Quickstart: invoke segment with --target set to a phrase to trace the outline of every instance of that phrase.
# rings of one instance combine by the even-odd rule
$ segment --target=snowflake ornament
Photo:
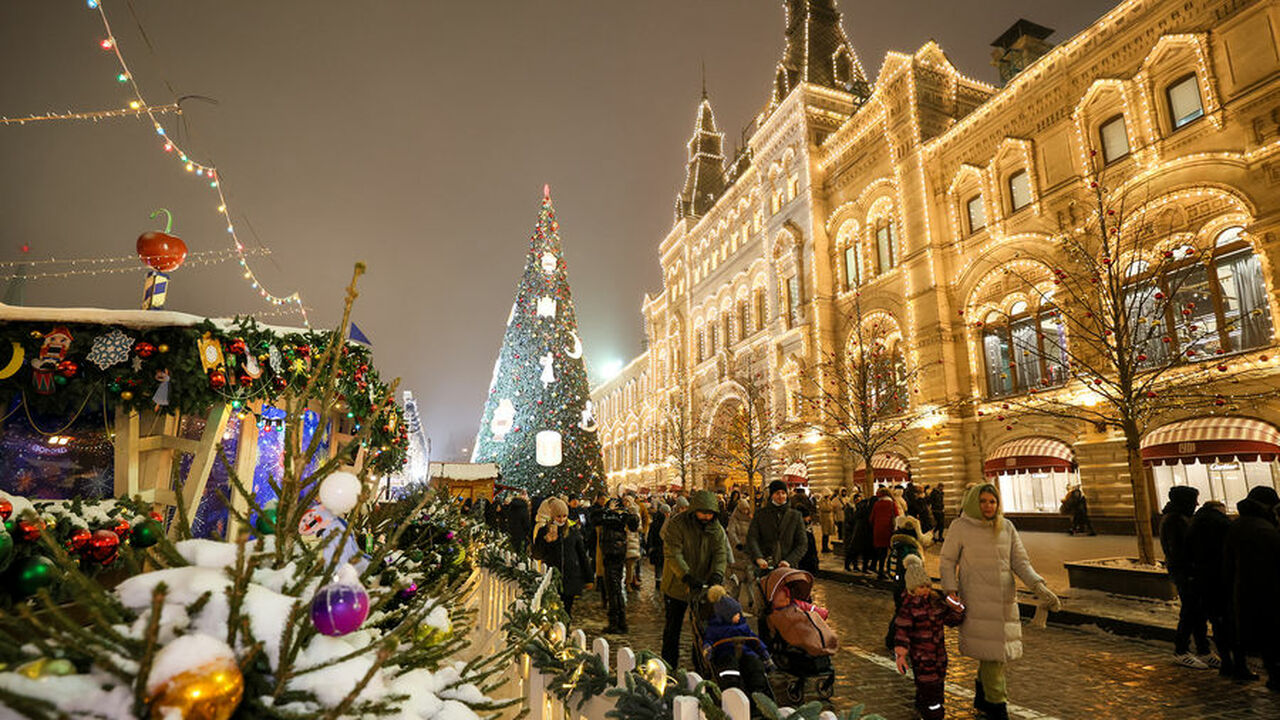
[[[135,341],[118,329],[114,329],[108,333],[99,336],[94,339],[92,348],[86,359],[104,370],[127,360],[130,351]]]

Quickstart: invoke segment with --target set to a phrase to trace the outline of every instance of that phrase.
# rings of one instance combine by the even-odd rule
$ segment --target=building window
[[[787,188],[787,197],[788,201],[795,198],[798,194],[799,180],[797,175],[792,175],[789,180]]]
[[[722,329],[723,341],[726,349],[731,345],[733,340],[732,333],[732,317],[730,312],[723,312],[722,317],[723,325]]]
[[[1170,85],[1166,91],[1171,120],[1174,130],[1182,127],[1203,116],[1203,108],[1197,79],[1194,73],[1184,77]]]
[[[1103,158],[1105,163],[1110,163],[1127,156],[1130,152],[1130,148],[1124,116],[1118,115],[1103,123],[1099,128],[1099,135],[1102,147]]]
[[[1058,386],[1067,380],[1065,330],[1054,307],[1046,303],[1038,312],[1031,312],[1026,301],[1018,301],[1006,316],[996,312],[990,313],[984,322],[983,345],[989,396],[995,397],[1025,392],[1033,388]]]
[[[800,294],[799,279],[797,273],[787,277],[786,284],[787,303],[789,322],[792,327],[799,324],[801,299]]]
[[[750,334],[750,330],[748,306],[748,301],[744,298],[738,301],[738,322],[740,331],[741,339],[745,339]]]
[[[756,330],[763,330],[767,319],[767,301],[765,288],[759,287],[755,289],[755,296]]]
[[[1008,182],[1011,212],[1017,212],[1032,202],[1029,173],[1024,169],[1016,172],[1009,177]]]
[[[878,343],[872,350],[872,359],[871,364],[872,376],[868,393],[873,412],[877,415],[891,415],[903,412],[907,407],[908,390],[905,385],[906,371],[905,363],[899,342],[893,341],[887,347]]]
[[[966,203],[966,207],[968,223],[968,231],[970,234],[975,233],[982,229],[986,226],[986,215],[981,194],[972,197]]]
[[[877,274],[882,274],[894,268],[897,264],[894,227],[892,221],[888,221],[876,228],[875,234],[876,242]]]
[[[707,327],[708,339],[708,347],[709,355],[714,355],[717,351],[717,324],[714,318],[713,318],[708,321]]]
[[[1220,352],[1236,352],[1270,345],[1273,331],[1266,286],[1258,258],[1244,236],[1242,227],[1234,226],[1221,231],[1215,240],[1210,261],[1206,264],[1190,245],[1174,249],[1168,262],[1154,269],[1145,264],[1135,264],[1130,273],[1135,279],[1126,292],[1126,302],[1135,344],[1145,356],[1144,365],[1153,366],[1168,363],[1172,353],[1192,359],[1212,357]]]
[[[696,352],[697,362],[700,363],[705,359],[704,344],[704,330],[700,327],[696,332]]]
[[[845,289],[850,290],[861,284],[860,275],[860,258],[859,245],[855,239],[845,250],[844,256],[845,264]]]

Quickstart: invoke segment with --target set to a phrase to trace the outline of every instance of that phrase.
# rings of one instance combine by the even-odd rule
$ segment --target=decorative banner
[[[537,315],[540,317],[550,317],[554,318],[556,314],[556,302],[553,298],[547,297],[541,297],[537,302]]]
[[[135,341],[118,329],[114,329],[109,332],[94,339],[90,352],[85,359],[104,370],[118,364],[126,361]]]
[[[559,432],[552,430],[544,430],[536,434],[536,460],[539,465],[551,467],[559,465],[562,460],[562,438]]]
[[[224,360],[223,351],[219,340],[207,333],[197,342],[200,356],[203,369],[206,373],[224,366]]]
[[[566,348],[565,352],[568,357],[572,359],[578,359],[582,357],[583,349],[582,343],[576,331],[572,331],[571,336],[573,340],[573,344],[572,348]]]

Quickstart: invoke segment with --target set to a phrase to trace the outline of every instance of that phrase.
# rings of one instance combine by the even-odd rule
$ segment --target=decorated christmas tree
[[[564,494],[603,487],[603,465],[576,318],[549,188],[545,188],[537,224],[531,238],[527,261],[507,323],[475,446],[473,461],[498,463],[504,483],[538,494]]]

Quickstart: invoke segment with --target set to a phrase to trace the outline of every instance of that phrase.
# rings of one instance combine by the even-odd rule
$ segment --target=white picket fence
[[[572,694],[563,702],[547,685],[554,678],[535,669],[527,656],[521,655],[508,671],[501,698],[519,697],[529,710],[529,720],[605,720],[606,713],[614,707],[615,699],[602,695],[594,697],[579,705],[580,696]],[[520,589],[515,583],[498,578],[486,569],[480,569],[468,603],[478,611],[472,633],[471,652],[477,655],[490,655],[505,648],[506,636],[502,629],[507,610],[520,596]],[[612,669],[615,687],[626,687],[626,673],[638,670],[656,686],[663,687],[674,680],[667,677],[664,663],[655,659],[637,669],[636,654],[630,647],[620,647],[614,654],[607,639],[599,637],[591,641],[590,650],[602,660],[607,672]],[[732,687],[722,693],[721,707],[730,720],[750,720],[749,700],[743,691]],[[676,697],[674,704],[674,720],[706,720],[694,696]],[[567,636],[572,645],[583,651],[588,649],[588,638],[579,628]],[[557,622],[551,630],[553,640],[560,641],[565,638],[566,627]],[[703,679],[691,671],[688,675],[689,691]],[[824,711],[819,720],[835,720],[834,713]],[[783,716],[790,714],[791,708],[782,708]]]

